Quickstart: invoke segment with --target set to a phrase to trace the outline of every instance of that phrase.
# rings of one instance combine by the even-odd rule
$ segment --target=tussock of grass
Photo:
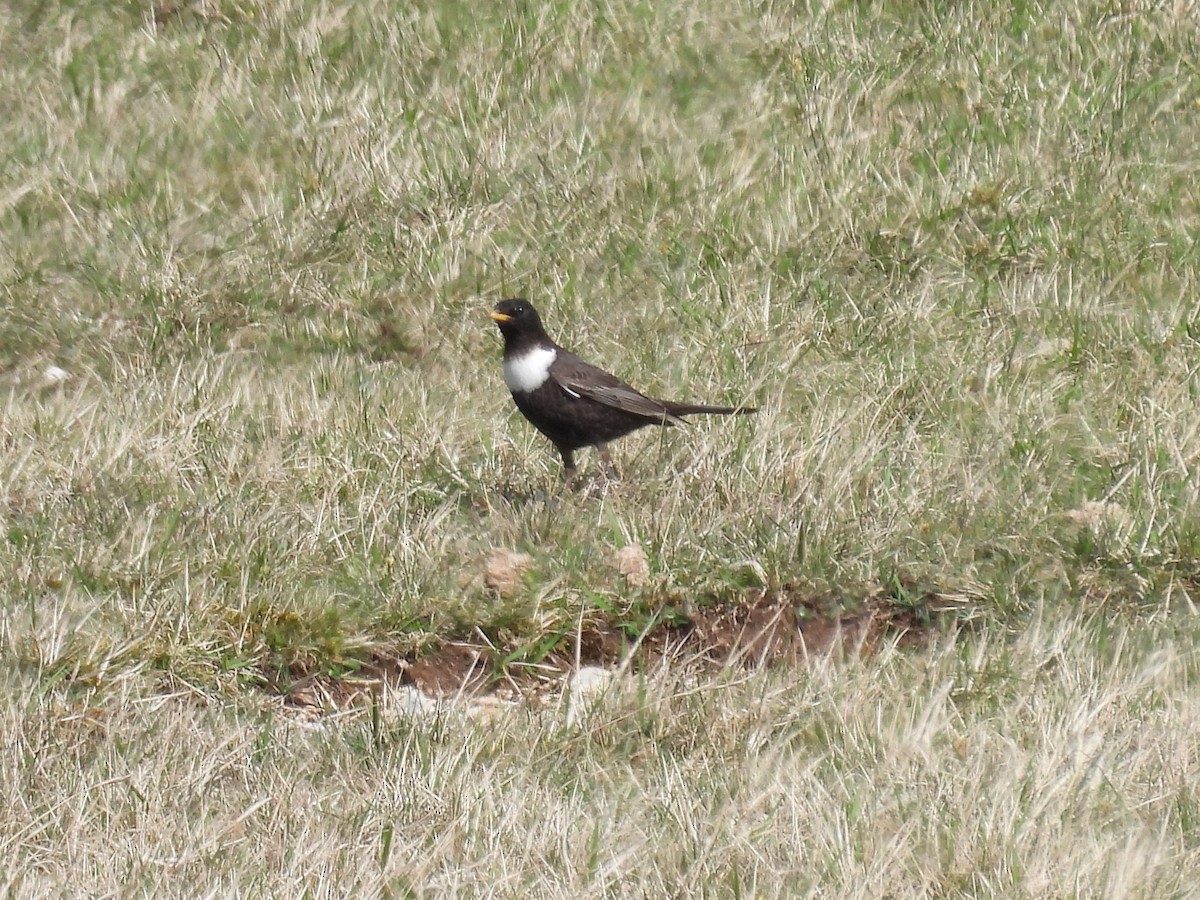
[[[168,743],[194,784],[209,783],[191,732],[229,723],[212,710],[172,712],[163,726],[141,711],[159,689],[246,699],[265,673],[350,667],[377,648],[417,652],[449,634],[478,629],[507,652],[567,632],[594,607],[639,617],[662,596],[689,600],[796,580],[834,590],[904,578],[978,594],[997,629],[1044,605],[1122,613],[1137,634],[1146,617],[1191,611],[1200,578],[1198,372],[1195,24],[1188,7],[1094,3],[721,6],[667,3],[388,6],[297,1],[265,5],[219,2],[154,7],[11,5],[0,11],[2,182],[0,194],[0,671],[36,708],[92,695],[163,780]],[[760,405],[758,416],[633,437],[618,446],[625,479],[605,495],[542,502],[558,478],[554,452],[514,413],[499,376],[499,341],[482,313],[498,295],[535,297],[557,338],[653,394]],[[862,885],[913,836],[928,869],[906,855],[905,884],[948,871],[957,848],[936,829],[932,793],[892,796],[879,770],[844,768],[822,783],[886,830],[885,852],[862,831],[796,806],[794,823],[813,821],[811,885],[858,868]],[[1145,801],[1161,844],[1187,851],[1192,820],[1147,796],[1123,807],[1092,788],[1051,794],[1077,813],[1029,826],[1115,894],[1170,876],[1128,811]],[[116,837],[126,819],[50,797],[90,783],[93,761],[64,761],[66,783],[24,781],[32,814],[5,839],[40,842],[45,865],[24,857],[22,883],[39,886],[81,871],[112,878]],[[763,892],[776,868],[741,857],[754,816],[713,829],[720,793],[659,813],[674,844],[650,846],[628,833],[628,892],[647,891],[632,865],[652,851],[677,854],[665,872],[739,879],[727,892]],[[145,839],[133,881],[204,871],[246,822],[293,814],[278,782],[185,829],[191,851]],[[975,856],[952,891],[1005,889],[971,873],[1042,869],[1010,814],[959,805],[961,840],[982,848],[981,828],[1017,838],[1012,857]],[[533,558],[516,588],[497,600],[484,577],[497,548]],[[366,858],[347,827],[318,838],[349,870]],[[632,587],[610,563],[629,544],[647,553],[645,584]],[[645,783],[599,777],[609,813]],[[40,727],[12,712],[5,740],[27,746]],[[267,871],[297,875],[304,861],[279,847]],[[426,847],[430,867],[461,843],[461,829]],[[724,861],[704,857],[706,832],[740,848]],[[571,868],[568,881],[623,891],[622,883]],[[1068,820],[1089,835],[1074,852],[1055,837]],[[995,635],[982,639],[984,667],[1009,652]],[[1055,782],[1032,777],[1016,794],[1031,799]],[[919,686],[897,682],[895,701],[917,703]],[[297,820],[289,835],[317,835],[315,820]],[[527,870],[490,876],[529,888]],[[661,773],[664,797],[687,779]],[[1187,634],[1162,651],[1187,658]],[[1188,711],[1164,701],[1161,724]],[[50,766],[39,748],[18,764]],[[265,731],[262,753],[284,752]]]

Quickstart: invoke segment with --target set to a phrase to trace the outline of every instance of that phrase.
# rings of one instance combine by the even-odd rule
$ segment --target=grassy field
[[[539,3],[211,2],[188,5],[7,3],[0,12],[0,446],[1,872],[10,893],[282,895],[1191,896],[1200,880],[1200,694],[1194,600],[1200,585],[1200,69],[1200,17],[1187,3]],[[310,721],[282,707],[278,692],[299,675],[352,676],[371,657],[419,658],[454,640],[492,647],[497,661],[535,665],[598,620],[636,632],[764,589],[851,611],[879,591],[923,622],[932,592],[963,602],[925,643],[763,670],[677,668],[627,679],[590,715],[568,717],[558,701],[400,716],[379,704]],[[634,436],[615,446],[621,482],[546,502],[560,479],[557,454],[514,410],[503,384],[490,304],[515,293],[538,303],[552,335],[653,395],[760,406],[759,415]],[[510,589],[489,590],[488,562],[499,549],[529,556]],[[645,579],[620,575],[614,555],[632,545],[646,553]]]

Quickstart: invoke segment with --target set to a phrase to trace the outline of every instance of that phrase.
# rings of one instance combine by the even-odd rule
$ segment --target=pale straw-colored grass
[[[877,656],[816,659],[804,667],[696,679],[668,674],[615,683],[584,715],[569,722],[563,706],[474,710],[467,704],[398,719],[384,711],[375,727],[367,711],[307,723],[254,696],[218,698],[179,687],[165,693],[135,676],[95,693],[45,694],[30,678],[11,677],[5,703],[1,838],[8,886],[18,895],[261,895],[662,896],[1187,896],[1200,871],[1195,835],[1200,699],[1195,686],[1194,631],[1150,625],[1135,634],[1073,616],[1034,620],[1020,634],[949,638],[916,653],[885,646]]]

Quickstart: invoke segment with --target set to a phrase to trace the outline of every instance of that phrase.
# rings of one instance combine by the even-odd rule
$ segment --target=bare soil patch
[[[578,666],[648,670],[671,660],[712,667],[796,664],[831,653],[872,653],[884,640],[918,648],[946,627],[971,621],[975,599],[968,593],[922,589],[902,584],[891,590],[880,587],[856,594],[809,591],[791,584],[778,589],[746,588],[738,594],[683,613],[671,608],[638,629],[609,617],[589,621],[540,658],[500,660],[495,649],[481,639],[451,638],[414,659],[380,648],[351,676],[337,677],[322,673],[291,671],[291,683],[276,685],[290,706],[334,710],[370,700],[370,695],[387,687],[412,686],[430,698],[491,695],[512,699],[530,699],[554,692]]]

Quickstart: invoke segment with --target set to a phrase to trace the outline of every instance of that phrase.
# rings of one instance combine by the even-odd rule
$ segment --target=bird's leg
[[[577,472],[575,464],[573,451],[558,447],[559,451],[563,461],[564,469],[564,473],[563,490],[570,490],[572,487],[576,478]]]

